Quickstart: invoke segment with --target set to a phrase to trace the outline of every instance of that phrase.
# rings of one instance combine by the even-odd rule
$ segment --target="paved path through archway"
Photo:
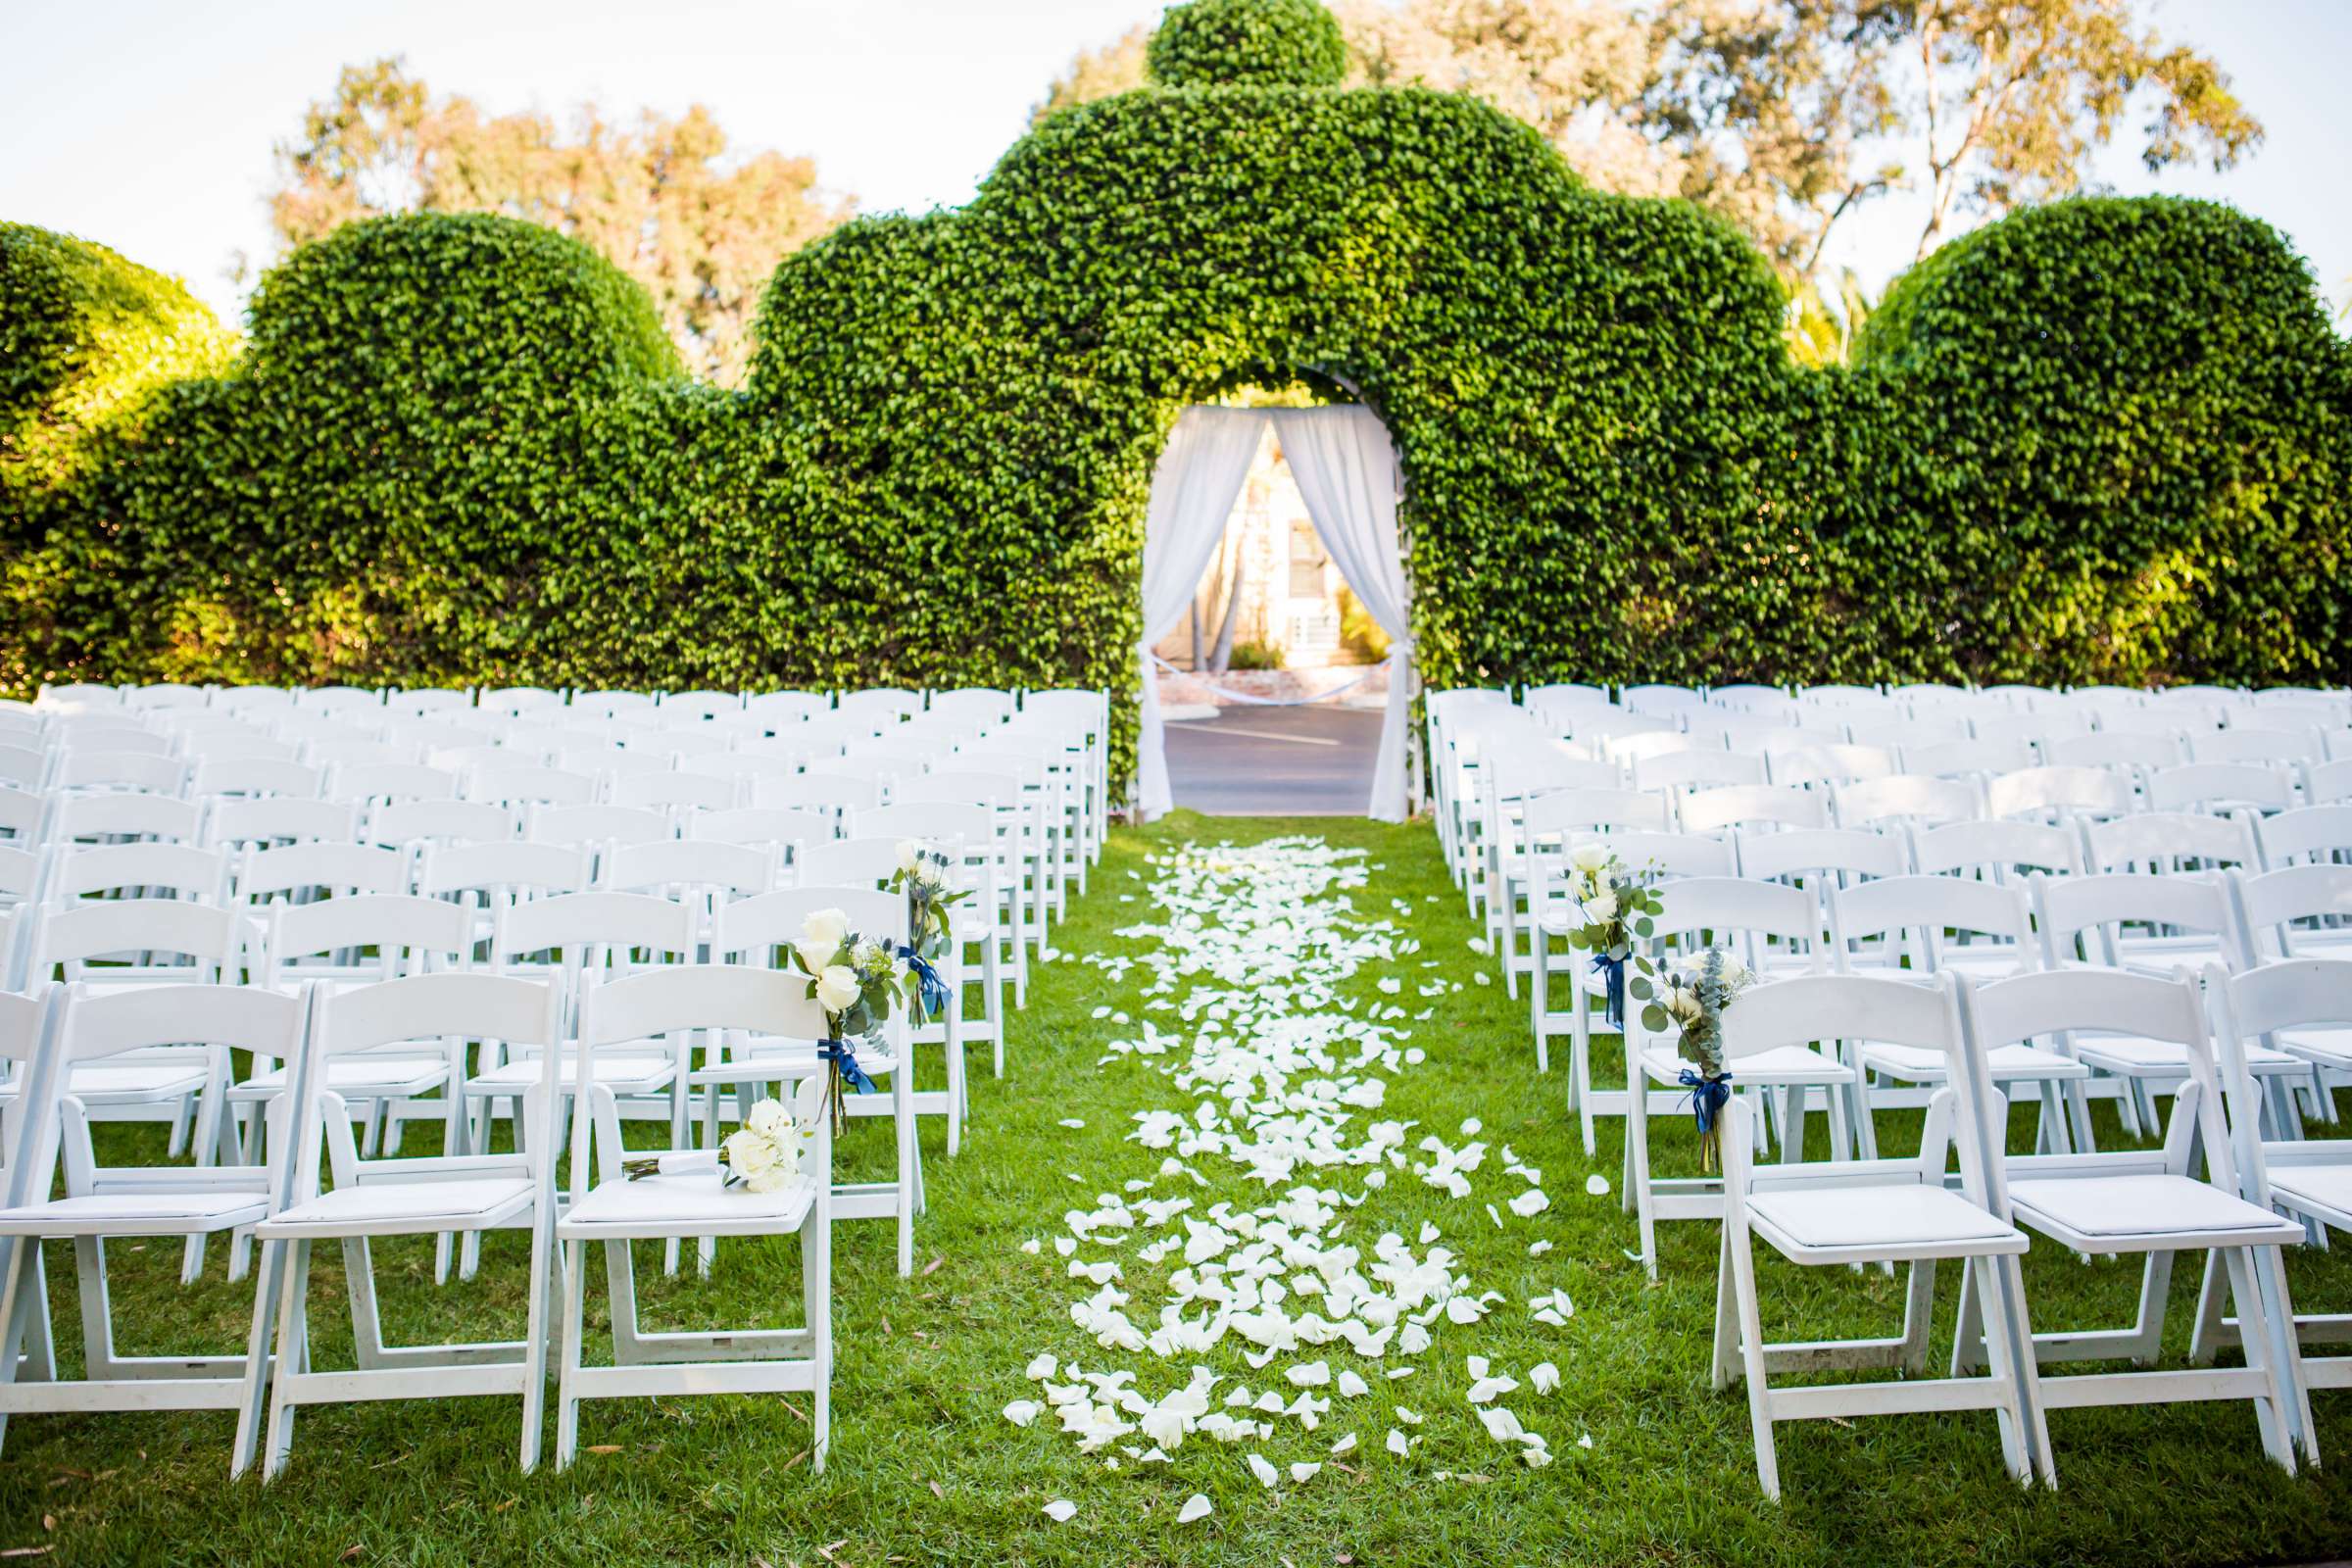
[[[1168,764],[1175,806],[1213,815],[1362,815],[1366,809],[1382,716],[1380,710],[1317,705],[1293,707],[1226,707],[1215,719],[1170,721],[1166,727]]]

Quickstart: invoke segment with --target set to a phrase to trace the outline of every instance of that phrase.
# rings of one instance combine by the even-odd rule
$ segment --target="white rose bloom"
[[[771,1098],[762,1100],[754,1106],[747,1118],[746,1125],[763,1137],[780,1140],[791,1131],[790,1114],[779,1102]]]
[[[794,947],[803,969],[812,976],[820,974],[833,963],[839,948],[838,942],[804,939]]]
[[[815,996],[821,1006],[830,1012],[844,1012],[858,1002],[861,994],[856,971],[847,965],[834,964],[826,967],[817,975]]]
[[[898,847],[899,868],[905,872],[913,873],[921,868],[923,846],[917,841],[909,839],[901,841]]]
[[[804,921],[801,945],[822,944],[837,948],[851,933],[851,924],[845,912],[838,908],[827,908],[810,912]]]
[[[730,1135],[724,1142],[722,1148],[729,1169],[738,1176],[754,1179],[772,1170],[777,1162],[777,1146],[767,1137],[747,1126]]]
[[[1614,918],[1618,911],[1618,900],[1613,893],[1603,892],[1585,905],[1586,913],[1593,922],[1605,922]]]
[[[1606,866],[1610,858],[1610,853],[1605,846],[1595,843],[1588,843],[1577,847],[1572,853],[1571,861],[1577,869],[1588,872],[1597,872]]]

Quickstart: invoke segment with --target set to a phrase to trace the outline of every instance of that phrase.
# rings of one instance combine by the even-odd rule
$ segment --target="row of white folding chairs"
[[[259,1461],[267,1478],[286,1464],[301,1405],[385,1399],[520,1396],[524,1469],[540,1456],[550,1342],[558,1367],[557,1465],[575,1457],[579,1403],[596,1398],[799,1392],[812,1398],[812,1462],[821,1467],[829,1443],[832,1161],[819,1052],[824,1019],[799,981],[770,969],[698,966],[645,970],[589,986],[567,1027],[558,985],[508,976],[438,972],[335,992],[318,985],[292,996],[256,987],[167,986],[107,996],[59,987],[38,998],[0,997],[0,1054],[14,1060],[26,1087],[0,1223],[0,1422],[9,1414],[179,1408],[237,1410],[231,1475]],[[723,1190],[710,1152],[674,1148],[662,1174],[638,1181],[625,1172],[615,1098],[597,1075],[612,1047],[711,1030],[774,1044],[727,1069],[742,1087],[783,1083],[799,1172],[774,1191]],[[273,1134],[268,1162],[199,1171],[100,1163],[72,1079],[125,1054],[193,1041],[288,1062],[288,1087],[269,1102]],[[405,1159],[363,1154],[333,1082],[337,1065],[420,1040],[447,1038],[534,1055],[529,1135],[515,1152]],[[130,1357],[114,1351],[104,1278],[105,1240],[227,1234],[248,1227],[262,1246],[251,1330],[243,1355]],[[529,1254],[524,1332],[510,1341],[393,1347],[383,1343],[370,1243],[451,1233],[525,1232]],[[639,1329],[630,1242],[798,1235],[804,1287],[800,1327],[655,1334]],[[319,1244],[340,1245],[348,1275],[357,1364],[349,1371],[318,1368],[308,1320],[311,1254]],[[61,1379],[47,1316],[39,1244],[72,1239],[83,1280],[84,1376]],[[590,1244],[601,1243],[614,1309],[611,1365],[587,1363],[583,1309]],[[557,1154],[573,1102],[567,1193],[559,1191]],[[62,1161],[65,1194],[49,1196]]]
[[[465,968],[574,981],[646,963],[692,962],[702,956],[761,965],[799,937],[802,922],[815,908],[843,908],[862,931],[901,946],[908,942],[906,900],[878,890],[858,865],[840,882],[725,899],[712,912],[692,899],[612,890],[505,893],[482,919],[470,906],[407,892],[357,893],[305,905],[275,903],[258,911],[153,899],[89,902],[43,910],[27,936],[35,987],[52,979],[107,989],[185,983],[223,984],[242,974],[261,989],[285,990],[314,979],[345,984]],[[257,1059],[243,1080],[230,1081],[225,1054],[172,1049],[122,1059],[78,1088],[99,1119],[171,1121],[175,1156],[191,1145],[197,1164],[251,1162],[254,1108],[283,1084],[277,1063]],[[447,1042],[349,1062],[333,1082],[365,1128],[364,1150],[398,1149],[406,1121],[441,1122],[444,1154],[486,1150],[500,1104],[516,1110],[529,1077],[493,1058],[469,1065]],[[947,1088],[919,1092],[902,1071],[888,1101],[858,1101],[857,1114],[889,1114],[901,1119],[902,1172],[892,1192],[844,1196],[899,1220],[902,1267],[911,1267],[911,1219],[920,1178],[912,1132],[917,1115],[944,1116],[950,1153],[957,1152],[968,1103],[962,1052],[988,1025],[963,1018],[964,942],[954,943],[938,964],[949,1004],[940,1018],[894,1037],[892,1062],[917,1044],[943,1047]],[[686,1133],[690,1093],[717,1065],[636,1053],[615,1086],[635,1111]],[[715,1144],[716,1089],[706,1090],[705,1126]],[[185,1262],[191,1279],[201,1262],[193,1247]]]
[[[1067,773],[1075,838],[1086,858],[1099,858],[1102,827],[1106,819],[1106,709],[1090,693],[1037,693],[1020,714],[972,712],[972,723],[955,723],[941,710],[901,726],[889,715],[819,740],[809,725],[791,743],[761,732],[723,733],[707,724],[699,731],[586,732],[525,729],[508,714],[482,713],[480,729],[421,722],[404,727],[394,716],[380,716],[373,726],[311,729],[274,740],[268,729],[213,730],[198,738],[140,728],[91,732],[90,743],[41,751],[10,746],[12,736],[0,721],[0,784],[28,789],[53,782],[72,787],[139,787],[176,794],[189,775],[151,759],[193,749],[192,769],[210,766],[220,776],[197,782],[204,793],[269,788],[280,793],[321,793],[326,781],[306,786],[291,765],[272,777],[264,764],[424,763],[437,759],[462,766],[544,765],[568,760],[587,765],[571,770],[630,773],[675,769],[728,776],[804,768],[809,761],[839,756],[895,728],[908,746],[927,736],[932,751],[986,748],[1004,758],[1047,762],[1057,778]],[[728,763],[711,760],[760,747],[766,762]],[[950,693],[944,697],[989,696],[984,693]],[[129,722],[103,718],[74,722]]]
[[[1570,683],[1528,688],[1520,705],[1573,713],[1615,708],[1626,712],[1680,715],[1727,712],[1756,714],[1838,712],[1881,718],[1919,716],[1991,717],[2009,713],[2123,713],[2138,709],[2185,713],[2244,713],[2280,710],[2306,710],[2332,714],[2336,723],[2352,722],[2352,694],[2339,689],[2286,686],[2248,690],[2196,684],[2155,691],[2103,685],[2059,689],[2012,685],[1987,688],[1964,688],[1925,683],[1891,687],[1828,686],[1786,688],[1750,684],[1701,688],[1657,684],[1624,686],[1612,698],[1606,689]]]
[[[2352,864],[2310,862],[2257,874],[2244,869],[2183,877],[2149,874],[2129,844],[2092,849],[2091,875],[2052,876],[2038,868],[2021,882],[2013,873],[2076,853],[2061,830],[2011,824],[1963,824],[1902,840],[1848,832],[1763,835],[1731,845],[1686,836],[1636,833],[1603,839],[1622,856],[1642,857],[1665,878],[1659,935],[1737,932],[1746,958],[1761,974],[1910,964],[1920,974],[1954,965],[1976,974],[2082,961],[2132,964],[2216,960],[2237,968],[2260,958],[2352,952],[2344,922],[2352,912]],[[1590,1036],[1601,989],[1584,962],[1556,947],[1585,918],[1559,882],[1540,872],[1527,945],[1502,949],[1506,979],[1527,973],[1539,1071],[1547,1070],[1549,1040],[1567,1034],[1572,1045],[1568,1092],[1589,1153],[1594,1147],[1594,1116],[1626,1113],[1628,1093],[1592,1089]],[[2279,1123],[2290,1130],[2299,1123],[2298,1095],[2332,1121],[2328,1085],[2352,1073],[2352,1052],[2315,1049],[2267,1057],[2260,1066],[2279,1098]],[[2153,1099],[2171,1080],[2169,1064],[2112,1054],[2092,1063],[2100,1080],[2086,1091],[2116,1098],[2128,1128],[2153,1117]],[[2057,1147],[2090,1136],[2081,1070],[2037,1061],[2017,1066],[2043,1091],[2046,1135]],[[1868,1082],[1859,1081],[1840,1112],[1865,1150],[1872,1144]],[[1553,975],[1569,986],[1568,1007],[1551,1004]],[[2156,942],[2135,933],[2159,925],[2173,934]]]
[[[1974,1409],[1994,1411],[2005,1466],[2022,1485],[2058,1481],[2047,1410],[2159,1402],[2249,1402],[2265,1453],[2285,1472],[2320,1456],[2308,1386],[2345,1386],[2345,1361],[2305,1358],[2281,1254],[2307,1232],[2272,1205],[2299,1202],[2244,1162],[2262,1104],[2242,1070],[2243,1051],[2264,1031],[2352,1021],[2352,963],[2322,960],[2205,979],[2222,1019],[2218,1049],[2199,979],[2068,968],[1984,982],[1948,974],[1928,985],[1882,977],[1809,976],[1754,988],[1726,1012],[1722,1048],[1733,1075],[1760,1077],[1831,1041],[1864,1042],[1936,1061],[1939,1084],[1915,1155],[1764,1166],[1752,1157],[1752,1106],[1739,1099],[1727,1106],[1722,1180],[1684,1194],[1685,1217],[1721,1220],[1717,1317],[1711,1356],[1715,1388],[1744,1384],[1759,1480],[1768,1496],[1780,1495],[1776,1429],[1785,1422]],[[2120,1031],[2173,1047],[2183,1065],[2183,1082],[2158,1147],[2109,1152],[2008,1153],[2008,1110],[1990,1063],[1999,1052]],[[1907,1264],[1900,1330],[1888,1337],[1775,1344],[1765,1338],[1756,1240],[1802,1267]],[[2125,1329],[2035,1325],[2023,1258],[2036,1234],[2073,1255],[2139,1255],[2143,1276],[2137,1319]],[[2180,1252],[2204,1252],[2208,1266],[2187,1368],[2160,1368],[2172,1258]],[[1949,1376],[1928,1376],[1936,1266],[1947,1259],[1964,1265]],[[1776,1374],[1872,1370],[1899,1377],[1775,1386]],[[2244,1365],[2215,1365],[2226,1324]],[[2132,1362],[2132,1370],[2053,1371],[2072,1362]],[[2352,1175],[2340,1152],[2325,1168]]]
[[[703,793],[666,786],[718,784],[683,774],[621,777],[603,789],[595,779],[537,770],[483,772],[465,778],[396,763],[347,769],[334,777],[339,802],[292,793],[192,800],[137,791],[52,791],[42,798],[0,791],[0,825],[17,831],[0,842],[0,904],[21,896],[31,846],[47,841],[149,839],[228,847],[340,838],[392,846],[514,838],[576,846],[636,845],[682,838],[778,848],[796,864],[802,846],[849,831],[852,816],[863,815],[874,833],[894,819],[901,828],[918,823],[926,808],[985,807],[994,812],[1010,893],[1030,912],[1019,921],[1034,947],[1046,944],[1048,915],[1066,909],[1067,885],[1085,870],[1075,824],[1057,808],[1058,798],[1003,764],[890,779],[890,785],[849,774],[797,776],[768,781],[754,795],[771,803],[744,808],[716,787]],[[236,783],[304,785],[306,779],[254,777]],[[1026,959],[1017,979],[1025,997]]]
[[[2080,863],[2097,866],[2155,858],[2278,866],[2303,859],[2352,855],[2352,802],[2304,807],[2260,789],[2262,776],[2234,766],[2193,767],[2155,777],[2142,793],[2109,770],[2034,769],[1987,780],[1940,780],[1909,775],[1840,783],[1826,790],[1790,785],[1731,785],[1688,791],[1565,786],[1504,794],[1512,774],[1500,765],[1487,774],[1484,809],[1467,821],[1477,874],[1464,882],[1468,906],[1508,951],[1518,906],[1527,899],[1537,839],[1558,849],[1570,832],[1603,830],[1761,838],[1776,832],[1826,834],[1834,829],[1892,834],[1970,823],[2063,824],[2083,841]],[[1826,838],[1788,848],[1796,853],[1837,842]],[[2052,870],[2066,870],[2072,859],[2038,861]],[[1553,767],[1543,776],[1558,781],[1569,770]]]

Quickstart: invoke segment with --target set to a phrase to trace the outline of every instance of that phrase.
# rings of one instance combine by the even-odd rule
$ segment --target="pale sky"
[[[240,249],[264,263],[274,255],[265,213],[272,142],[292,134],[307,104],[330,91],[341,65],[398,53],[436,91],[465,93],[494,113],[536,107],[560,114],[590,98],[616,114],[709,104],[736,147],[810,155],[829,188],[854,194],[866,212],[958,205],[1023,129],[1028,110],[1073,53],[1157,16],[1163,0],[670,0],[662,6],[582,0],[0,0],[0,218],[74,232],[184,279],[234,322],[243,303],[224,269]],[[2131,152],[2113,150],[2098,172],[2114,189],[2220,196],[2276,224],[2316,266],[2334,308],[2352,298],[2352,114],[2345,113],[2343,68],[2352,58],[2352,0],[2157,0],[2150,10],[2167,34],[2216,54],[2270,132],[2262,152],[2227,175],[2179,171],[2151,178]],[[1875,290],[1910,261],[1923,212],[1915,198],[1893,198],[1847,224],[1827,260],[1854,265]]]

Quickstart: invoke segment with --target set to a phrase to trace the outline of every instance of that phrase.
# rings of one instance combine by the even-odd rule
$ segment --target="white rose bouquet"
[[[1627,988],[1626,969],[1629,961],[1644,973],[1650,972],[1647,960],[1634,956],[1634,940],[1650,936],[1663,906],[1648,871],[1631,872],[1612,849],[1596,842],[1576,847],[1570,854],[1570,890],[1585,923],[1568,931],[1572,950],[1592,953],[1592,969],[1604,977],[1607,1019],[1612,1028],[1623,1030]]]
[[[726,1139],[715,1156],[706,1151],[638,1156],[622,1161],[628,1180],[646,1179],[661,1174],[681,1174],[696,1170],[716,1169],[724,1189],[741,1185],[754,1194],[779,1191],[798,1179],[803,1134],[784,1105],[771,1097],[754,1106],[744,1126]]]
[[[951,886],[952,858],[934,844],[908,839],[899,845],[899,864],[887,884],[888,891],[903,892],[907,899],[910,945],[901,952],[917,982],[908,999],[927,1017],[934,1017],[953,1000],[933,965],[948,951],[953,941],[952,908],[970,896],[970,891]]]
[[[1700,1140],[1702,1170],[1713,1171],[1720,1151],[1720,1115],[1730,1097],[1733,1074],[1724,1068],[1721,1047],[1722,1016],[1755,978],[1739,958],[1723,949],[1710,947],[1663,977],[1653,996],[1646,981],[1639,982],[1644,992],[1643,1028],[1661,1034],[1671,1025],[1678,1031],[1678,1054],[1688,1064],[1680,1075],[1680,1082],[1690,1090],[1692,1109]]]
[[[908,982],[908,959],[890,943],[858,935],[839,908],[811,911],[791,951],[792,965],[807,978],[808,994],[825,1012],[829,1036],[819,1049],[832,1069],[827,1096],[837,1129],[842,1123],[842,1099],[845,1083],[861,1095],[875,1092],[875,1084],[857,1062],[850,1041],[870,1035],[888,1021],[894,1006],[905,1000]]]

